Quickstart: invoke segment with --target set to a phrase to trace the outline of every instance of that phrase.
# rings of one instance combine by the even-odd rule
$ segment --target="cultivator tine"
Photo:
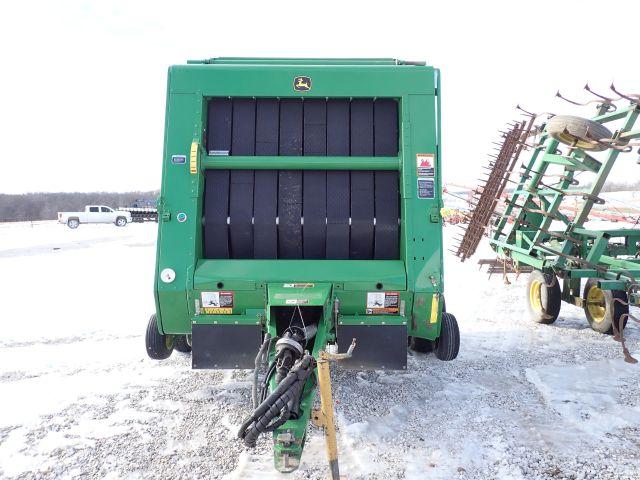
[[[555,95],[555,97],[559,98],[573,105],[578,106],[586,106],[590,103],[589,102],[585,103],[581,103],[576,101],[574,101],[562,95],[560,91],[558,90]]]
[[[523,108],[518,104],[515,108],[516,110],[520,110],[525,115],[532,117],[537,117],[537,114],[535,114],[526,110]]]
[[[591,89],[587,83],[584,87],[585,90],[598,98],[602,100],[601,104],[607,112],[617,111],[617,106],[613,102],[617,99],[613,99],[597,93]]]
[[[609,86],[611,90],[622,98],[628,100],[633,103],[640,104],[640,95],[638,94],[630,94],[626,95],[618,91],[615,87],[613,83]]]

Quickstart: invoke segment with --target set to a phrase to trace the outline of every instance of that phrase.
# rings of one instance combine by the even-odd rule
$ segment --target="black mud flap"
[[[260,325],[211,325],[193,324],[192,329],[192,369],[253,369],[255,365],[255,358],[261,345],[262,337],[262,329]]]
[[[346,352],[355,337],[356,345],[351,358],[335,362],[343,368],[353,370],[372,370],[376,369],[399,370],[406,370],[407,360],[407,327],[403,325],[339,325],[337,331],[339,352]]]

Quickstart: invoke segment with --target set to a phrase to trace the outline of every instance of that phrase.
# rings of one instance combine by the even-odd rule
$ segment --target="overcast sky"
[[[196,1],[146,2],[104,1],[24,1],[3,3],[0,23],[2,74],[0,78],[0,192],[126,190],[158,189],[160,179],[167,66],[191,59],[219,56],[386,57],[426,61],[442,70],[443,110],[443,156],[445,181],[473,185],[500,126],[517,116],[513,108],[517,102],[534,111],[568,112],[568,105],[552,99],[557,89],[577,98],[590,98],[581,91],[586,81],[603,92],[614,79],[621,90],[640,92],[640,66],[637,53],[640,1],[612,1],[460,2],[451,0],[434,2],[285,1]],[[638,173],[634,154],[620,160],[614,172],[620,176]]]

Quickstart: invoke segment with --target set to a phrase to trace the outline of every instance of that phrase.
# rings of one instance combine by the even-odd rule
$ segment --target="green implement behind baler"
[[[640,322],[630,311],[629,306],[640,306],[640,229],[635,225],[619,229],[604,228],[594,229],[595,224],[587,225],[590,215],[597,216],[596,206],[604,205],[607,201],[601,196],[608,177],[621,153],[628,153],[640,146],[640,131],[636,126],[640,113],[640,95],[620,93],[612,84],[609,96],[596,93],[588,85],[584,88],[597,99],[581,104],[565,98],[558,92],[556,96],[576,106],[596,105],[595,117],[588,118],[566,115],[543,114],[537,115],[526,112],[527,120],[513,123],[503,135],[503,141],[490,163],[486,183],[475,191],[474,207],[456,254],[464,261],[474,253],[486,228],[490,225],[489,244],[500,257],[497,263],[518,272],[526,268],[531,272],[525,294],[528,310],[533,320],[543,324],[552,324],[559,317],[562,301],[583,308],[587,321],[594,331],[613,335],[622,345],[626,362],[637,363],[625,346],[624,329],[629,319]],[[530,150],[530,155],[521,164],[517,181],[509,179],[523,150]]]
[[[455,317],[444,312],[440,132],[440,71],[421,63],[384,59],[255,59],[221,58],[190,62],[169,68],[161,196],[158,201],[159,224],[155,290],[156,310],[147,330],[147,351],[152,358],[168,358],[173,347],[192,351],[192,368],[255,368],[254,411],[238,433],[247,445],[254,445],[258,434],[273,431],[276,469],[289,472],[298,466],[315,397],[317,361],[340,357],[342,367],[356,369],[406,369],[407,341],[413,349],[427,351],[433,348],[440,359],[451,360],[458,354],[459,334]],[[324,352],[350,348],[351,355],[331,355]],[[263,365],[267,369],[261,380],[258,373]]]

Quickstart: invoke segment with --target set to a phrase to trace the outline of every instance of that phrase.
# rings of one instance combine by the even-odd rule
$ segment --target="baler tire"
[[[173,335],[167,335],[159,333],[156,316],[154,313],[150,318],[148,324],[145,339],[147,354],[151,359],[160,360],[168,358],[172,353],[174,346],[174,339]]]
[[[552,324],[557,320],[561,306],[561,293],[559,283],[554,275],[549,273],[544,273],[539,270],[534,270],[530,273],[527,285],[527,307],[532,320],[537,323],[546,324]]]
[[[128,222],[127,221],[125,217],[120,216],[118,217],[117,217],[115,221],[115,225],[119,227],[122,227],[126,226]]]
[[[69,218],[67,222],[67,226],[72,229],[74,229],[78,228],[79,224],[80,224],[79,219],[75,218]]]
[[[624,315],[629,315],[629,305],[623,304],[628,302],[628,297],[626,292],[621,290],[601,290],[598,286],[598,279],[589,279],[586,283],[583,292],[584,309],[587,320],[590,326],[594,331],[605,334],[613,334],[614,330],[613,325],[615,321],[616,329],[619,329],[620,318]],[[602,310],[594,308],[593,300],[603,302]],[[622,327],[624,329],[627,323],[628,317],[625,317]]]
[[[414,351],[421,353],[428,353],[433,351],[433,343],[431,340],[411,336],[409,339],[409,348]]]
[[[600,140],[612,138],[612,133],[605,127],[601,124],[591,120],[575,116],[567,115],[556,115],[547,122],[546,130],[549,135],[556,140],[564,144],[571,146],[576,142],[576,146],[584,150],[599,151],[605,150],[610,147],[604,143],[595,143]]]
[[[187,335],[178,335],[174,337],[174,349],[179,352],[186,353],[190,353],[192,349],[187,339]]]
[[[443,311],[441,321],[441,331],[439,336],[435,343],[435,353],[437,358],[443,361],[449,361],[453,360],[458,356],[460,344],[460,335],[457,320],[454,315],[444,312]]]

